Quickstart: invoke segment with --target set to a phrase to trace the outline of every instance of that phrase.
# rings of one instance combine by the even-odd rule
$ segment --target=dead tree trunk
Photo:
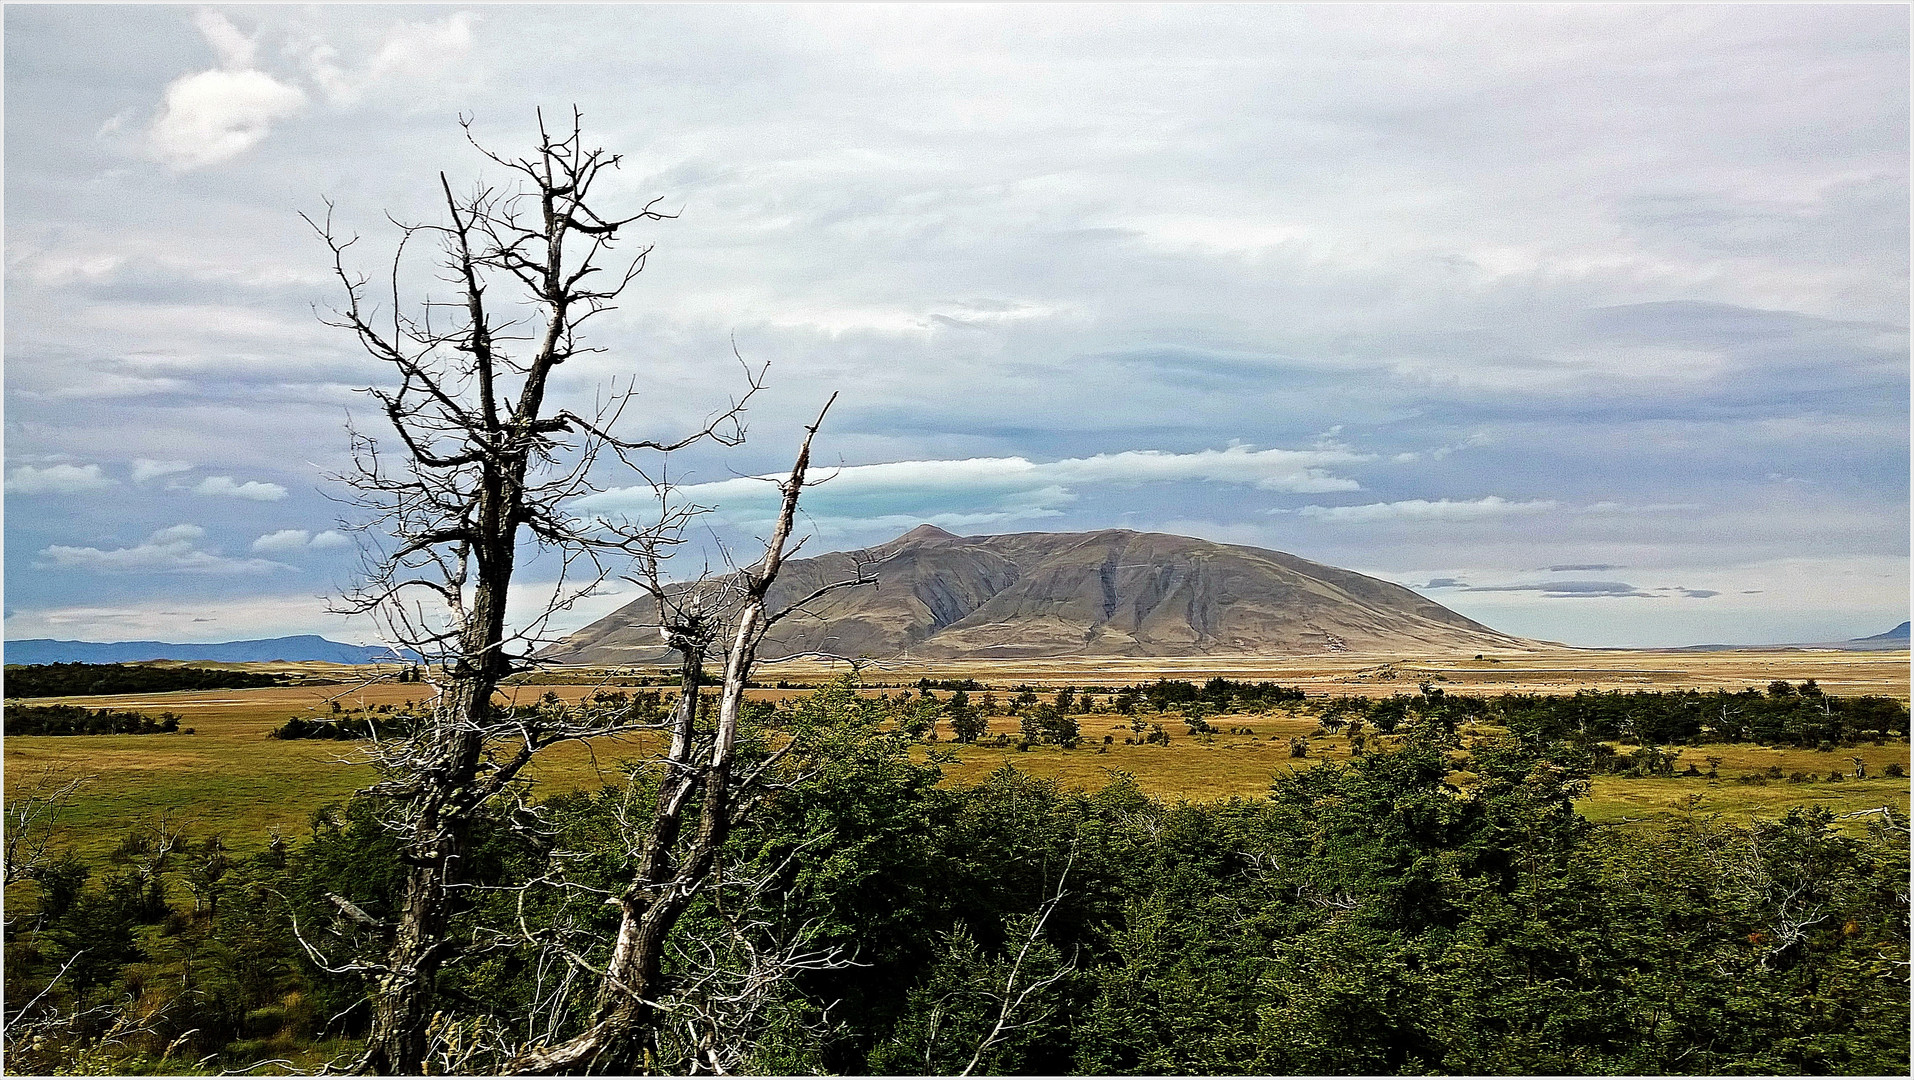
[[[737,775],[737,741],[745,703],[744,692],[765,634],[778,620],[828,591],[869,582],[861,571],[855,579],[832,583],[778,612],[767,610],[767,597],[790,550],[795,515],[810,465],[811,442],[824,419],[823,411],[807,431],[791,474],[779,484],[782,500],[778,518],[760,560],[717,583],[725,594],[728,638],[716,720],[707,749],[695,736],[696,679],[714,633],[702,619],[702,598],[694,595],[688,603],[658,590],[668,641],[683,655],[683,680],[673,739],[653,817],[640,844],[637,870],[616,901],[620,920],[609,958],[600,972],[592,1021],[583,1032],[558,1044],[532,1047],[519,1054],[503,1071],[514,1073],[582,1072],[626,1074],[658,1072],[657,1042],[670,989],[660,973],[669,934],[695,898],[710,882],[719,849],[761,794],[757,783],[780,756],[777,752],[744,775]]]
[[[606,450],[636,469],[629,453],[668,452],[707,438],[730,446],[743,439],[740,416],[760,377],[746,369],[750,391],[693,434],[670,442],[624,439],[612,431],[636,396],[635,382],[589,417],[546,404],[553,370],[587,349],[575,337],[580,324],[609,307],[643,268],[648,247],[617,268],[604,265],[622,227],[665,217],[650,205],[628,217],[602,217],[589,203],[594,182],[620,159],[584,145],[576,111],[568,134],[541,130],[534,154],[518,159],[480,151],[513,174],[517,190],[483,188],[459,197],[440,174],[449,225],[404,227],[392,267],[389,312],[374,323],[367,278],[347,272],[344,255],[357,238],[340,239],[328,219],[313,225],[330,249],[346,303],[330,323],[352,331],[369,354],[397,369],[398,388],[369,390],[399,440],[400,453],[382,455],[377,438],[353,432],[356,471],[345,478],[370,518],[353,526],[370,539],[362,582],[340,610],[375,615],[395,641],[432,661],[437,694],[430,721],[411,737],[383,748],[378,760],[386,824],[398,833],[407,874],[386,956],[360,968],[377,973],[371,1032],[355,1071],[406,1074],[424,1071],[437,974],[456,950],[447,930],[473,820],[543,745],[592,733],[589,729],[501,716],[492,699],[500,680],[525,664],[543,620],[604,580],[602,555],[624,553],[639,539],[652,550],[672,544],[692,509],[665,512],[657,523],[612,532],[566,512],[568,500],[593,491],[586,476]],[[505,610],[520,544],[528,541],[562,552],[568,569],[581,558],[591,570],[583,582],[563,583],[528,630],[510,631]],[[459,299],[453,304],[425,302],[407,316],[399,295],[406,242],[422,235],[436,238]],[[519,291],[511,311],[496,311],[490,288],[499,282]],[[446,613],[433,617],[414,598],[422,593]]]

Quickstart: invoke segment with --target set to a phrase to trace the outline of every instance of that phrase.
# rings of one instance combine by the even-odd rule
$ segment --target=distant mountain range
[[[875,585],[833,592],[775,627],[762,652],[766,656],[815,651],[848,656],[938,658],[1269,656],[1426,649],[1475,651],[1534,647],[1539,644],[1494,631],[1402,586],[1280,552],[1171,535],[1124,530],[961,537],[925,524],[867,553],[878,560]],[[652,663],[666,659],[650,599],[630,604],[542,652],[542,658],[572,664]],[[786,563],[770,599],[777,606],[855,573],[850,554],[832,553]]]
[[[1809,643],[1794,643],[1754,646],[1743,646],[1714,644],[1691,646],[1679,651],[1730,651],[1742,649],[1800,649],[1858,651],[1890,651],[1910,648],[1910,623],[1905,621],[1898,626],[1881,634],[1842,641]]]
[[[44,639],[7,640],[4,644],[4,664],[95,663],[119,663],[158,660],[233,662],[274,661],[296,662],[317,661],[350,664],[397,661],[402,657],[389,647],[343,644],[313,634],[209,644],[182,644],[157,641],[110,642],[106,643]],[[417,659],[413,654],[405,653],[403,659]]]

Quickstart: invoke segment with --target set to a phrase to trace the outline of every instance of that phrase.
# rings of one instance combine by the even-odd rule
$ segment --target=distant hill
[[[1910,643],[1910,624],[1907,620],[1896,627],[1884,633],[1869,637],[1850,640],[1849,644],[1856,645],[1879,642],[1886,647],[1905,646]]]
[[[1873,636],[1832,642],[1792,643],[1774,645],[1744,646],[1714,644],[1690,646],[1676,651],[1719,651],[1791,649],[1849,651],[1890,651],[1910,648],[1910,623],[1905,621],[1893,629]]]
[[[351,664],[394,661],[401,658],[386,646],[353,645],[334,642],[314,634],[207,644],[182,644],[153,641],[110,642],[106,643],[44,639],[7,640],[4,644],[4,664],[97,663],[121,663],[154,660],[210,661],[223,662],[285,661],[290,662],[317,661]]]
[[[1468,650],[1527,648],[1536,644],[1500,633],[1398,585],[1275,551],[1177,536],[1121,530],[962,537],[925,524],[874,550],[878,585],[833,592],[776,627],[763,652],[768,656],[810,651],[878,658],[1003,658],[1069,656],[1313,655],[1415,649]],[[650,663],[664,660],[653,604],[647,598],[619,610],[542,652],[543,659],[576,664]],[[854,572],[850,554],[832,553],[786,563],[770,600],[784,604]]]

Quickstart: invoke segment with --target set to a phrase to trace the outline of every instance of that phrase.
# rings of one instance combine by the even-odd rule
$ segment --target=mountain
[[[1859,647],[1872,647],[1888,649],[1906,647],[1910,644],[1910,623],[1905,621],[1887,632],[1869,637],[1850,640],[1847,645]]]
[[[1794,643],[1755,646],[1711,644],[1685,647],[1674,651],[1741,651],[1786,650],[1869,651],[1891,651],[1908,649],[1910,644],[1910,623],[1905,621],[1898,626],[1881,634],[1841,641]]]
[[[924,659],[1116,656],[1290,655],[1418,649],[1467,650],[1523,648],[1534,644],[1491,630],[1401,586],[1279,552],[1170,535],[1119,530],[962,537],[925,524],[871,551],[878,584],[833,592],[776,626],[762,653],[767,656],[812,651],[879,658],[905,655]],[[544,651],[543,658],[573,664],[651,663],[665,660],[652,604],[648,598],[624,607]],[[832,553],[786,563],[770,598],[774,608],[855,573],[851,554]]]
[[[103,643],[44,639],[11,640],[4,643],[5,664],[94,663],[115,663],[161,660],[232,662],[267,661],[319,661],[348,664],[360,664],[399,659],[398,654],[386,646],[348,645],[313,635],[296,636],[206,644],[180,644],[155,641],[139,641]]]

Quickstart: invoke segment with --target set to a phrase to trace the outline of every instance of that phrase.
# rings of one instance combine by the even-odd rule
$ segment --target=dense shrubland
[[[135,711],[106,709],[90,710],[80,706],[57,704],[44,706],[8,705],[0,715],[0,724],[7,736],[47,736],[174,733],[180,731],[180,715],[164,711],[156,718]]]
[[[1908,1066],[1908,832],[1897,816],[1878,814],[1867,838],[1844,837],[1824,810],[1741,824],[1692,815],[1672,825],[1596,828],[1573,811],[1594,762],[1576,727],[1513,723],[1464,747],[1427,693],[1355,758],[1283,771],[1263,799],[1197,804],[1154,801],[1120,773],[1100,791],[1078,794],[1007,768],[971,788],[945,789],[889,698],[857,697],[844,685],[756,713],[748,757],[794,739],[788,785],[726,843],[723,874],[674,931],[672,1007],[687,1020],[661,1047],[660,1072],[724,1066],[746,1072],[1218,1074],[1469,1073],[1906,1073]],[[53,857],[33,868],[7,923],[8,1068],[25,1073],[85,1060],[101,1071],[229,1067],[282,1056],[310,1065],[346,1055],[365,1028],[367,976],[323,969],[379,935],[395,908],[404,873],[374,797],[320,811],[305,836],[240,859],[217,838],[141,829],[99,866]],[[657,777],[635,766],[628,787],[550,797],[488,812],[476,831],[453,929],[461,958],[443,972],[440,1066],[486,1072],[488,1031],[531,1033],[587,1003],[570,992],[556,946],[601,954],[613,920],[599,893],[630,878],[626,843]],[[919,693],[903,703],[946,711],[951,700]]]

